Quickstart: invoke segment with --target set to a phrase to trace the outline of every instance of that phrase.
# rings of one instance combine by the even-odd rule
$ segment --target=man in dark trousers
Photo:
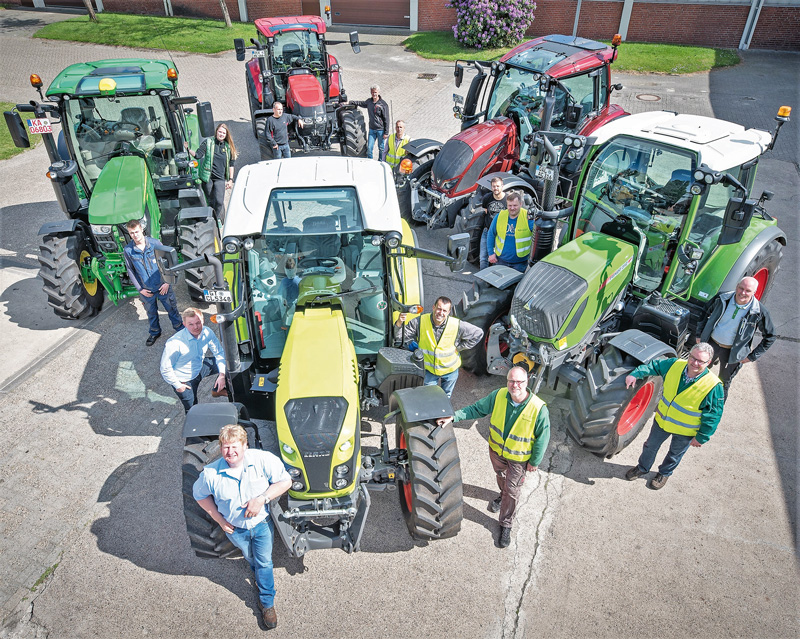
[[[284,113],[282,103],[276,100],[273,104],[273,116],[266,119],[265,134],[267,141],[273,150],[273,159],[291,158],[291,152],[289,144],[288,125],[295,120],[302,129],[303,125],[302,117],[292,114]]]
[[[725,401],[726,400],[731,382],[743,364],[755,361],[767,351],[777,339],[771,319],[766,307],[754,297],[758,287],[758,281],[752,277],[745,277],[738,283],[735,291],[722,293],[717,296],[712,304],[711,311],[706,321],[698,327],[698,342],[709,342],[714,349],[715,358],[720,362],[719,377],[723,384]],[[760,331],[763,339],[755,349],[751,349],[756,330]]]
[[[350,101],[351,104],[367,109],[369,117],[369,122],[368,126],[369,130],[367,148],[367,157],[373,159],[373,145],[377,142],[379,155],[377,159],[384,161],[386,150],[386,142],[389,136],[390,130],[390,126],[389,109],[387,104],[380,95],[380,90],[378,85],[373,85],[370,89],[372,99],[364,101]]]

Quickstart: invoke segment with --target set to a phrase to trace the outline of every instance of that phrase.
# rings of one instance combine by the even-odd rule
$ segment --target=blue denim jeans
[[[498,260],[497,264],[509,267],[514,269],[522,273],[526,272],[527,266],[527,261],[521,262],[510,263],[503,260]]]
[[[163,308],[167,311],[171,324],[176,331],[183,328],[182,320],[177,308],[177,301],[174,291],[171,286],[166,294],[162,295],[155,290],[150,298],[140,294],[140,299],[146,311],[149,324],[149,333],[151,336],[160,334],[161,330],[158,313],[157,302],[160,301]]]
[[[488,233],[488,229],[484,228],[481,235],[480,242],[479,265],[480,271],[487,268],[491,265],[488,261],[488,247],[487,243]]]
[[[378,149],[378,159],[382,161],[385,157],[386,148],[386,139],[384,139],[384,133],[383,129],[377,130],[370,129],[368,134],[367,153],[368,158],[373,159],[373,145],[377,143]]]
[[[209,356],[204,358],[200,373],[194,378],[186,383],[188,388],[182,392],[178,392],[173,386],[174,391],[180,400],[184,408],[186,413],[197,403],[197,391],[200,384],[203,379],[211,375],[219,375],[219,370],[216,361],[214,357]]]
[[[273,155],[274,159],[291,158],[291,150],[289,144],[278,145],[278,147],[273,149]]]
[[[666,432],[654,421],[647,439],[644,444],[642,453],[638,461],[639,470],[646,473],[650,471],[660,447],[668,438],[672,437],[668,452],[658,470],[659,473],[665,476],[670,476],[673,472],[690,446],[693,436],[674,434]]]
[[[231,542],[238,547],[254,572],[256,582],[259,592],[259,600],[264,608],[270,608],[274,606],[275,591],[272,554],[273,542],[273,524],[269,516],[252,529],[235,528],[233,533],[225,533]]]
[[[427,386],[440,385],[449,399],[451,397],[458,377],[459,371],[457,368],[455,371],[441,376],[438,376],[426,370],[425,372],[423,385]]]

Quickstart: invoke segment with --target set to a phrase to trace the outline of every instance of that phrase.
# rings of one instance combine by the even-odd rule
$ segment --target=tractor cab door
[[[476,69],[476,74],[472,80],[461,110],[461,130],[465,130],[473,125],[486,120],[486,105],[495,79],[490,73],[490,65],[480,61],[469,61],[469,65]],[[456,61],[454,74],[456,87],[460,87],[463,79],[464,66],[460,61]]]
[[[607,66],[590,72],[562,79],[554,91],[555,101],[552,117],[552,131],[579,132],[588,118],[599,114],[600,110],[604,107],[608,99]]]

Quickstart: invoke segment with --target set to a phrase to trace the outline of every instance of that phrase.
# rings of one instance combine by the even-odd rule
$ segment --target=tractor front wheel
[[[179,229],[181,251],[185,260],[190,260],[200,257],[204,254],[213,254],[217,252],[217,223],[213,217],[202,219],[182,220]],[[206,266],[199,268],[194,268],[186,271],[186,283],[191,299],[195,301],[204,301],[203,289],[212,288],[215,282],[213,267]]]
[[[256,119],[254,124],[256,137],[258,141],[261,161],[274,159],[274,153],[273,149],[267,141],[265,132],[266,128],[267,118],[261,117]]]
[[[618,453],[631,443],[643,429],[654,412],[662,393],[663,381],[660,377],[652,377],[639,381],[631,390],[625,387],[625,378],[636,366],[638,362],[626,361],[624,355],[613,346],[606,346],[596,362],[586,369],[586,375],[571,391],[570,417],[567,426],[568,433],[576,442],[589,451],[601,457],[610,457]]]
[[[482,329],[484,333],[483,338],[474,348],[460,352],[463,368],[477,375],[485,375],[487,371],[487,353],[490,327],[496,323],[501,322],[508,325],[507,316],[510,310],[514,291],[514,287],[503,290],[494,287],[480,280],[476,280],[468,296],[468,307],[464,311],[464,304],[461,300],[457,305],[456,314],[459,319],[470,323]],[[501,342],[501,354],[504,354],[504,347]]]
[[[43,288],[49,303],[56,315],[65,319],[80,319],[97,314],[102,307],[104,299],[103,287],[90,271],[91,256],[89,243],[82,233],[66,235],[46,235],[41,238],[39,259],[40,265],[39,274],[43,281]]]
[[[463,517],[463,488],[459,454],[454,430],[451,423],[443,427],[430,422],[420,422],[406,423],[399,415],[396,427],[396,439],[399,450],[406,451],[408,462],[406,480],[400,483],[399,498],[409,531],[415,539],[426,540],[454,537],[460,530]]]
[[[340,141],[341,153],[344,156],[357,157],[365,157],[367,149],[367,137],[365,121],[362,113],[357,110],[348,110],[342,112],[340,124],[341,128],[341,143]]]
[[[407,177],[402,186],[397,189],[398,198],[401,216],[409,220],[412,220],[411,188],[410,183],[413,178],[420,184],[426,187],[430,187],[430,178],[432,165],[435,158],[435,153],[427,153],[417,157],[411,157],[412,165],[412,171]]]

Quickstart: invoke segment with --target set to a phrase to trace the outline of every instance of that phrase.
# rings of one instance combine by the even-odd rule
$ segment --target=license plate
[[[27,123],[29,131],[32,134],[52,133],[52,128],[48,118],[40,118],[38,119],[27,119]]]
[[[553,180],[554,176],[554,172],[551,168],[543,166],[538,166],[535,173],[536,177],[546,180]]]
[[[232,303],[233,301],[231,291],[223,290],[203,290],[204,301],[212,303]]]
[[[252,53],[252,57],[255,58],[264,58],[266,53],[262,50],[253,50]]]

